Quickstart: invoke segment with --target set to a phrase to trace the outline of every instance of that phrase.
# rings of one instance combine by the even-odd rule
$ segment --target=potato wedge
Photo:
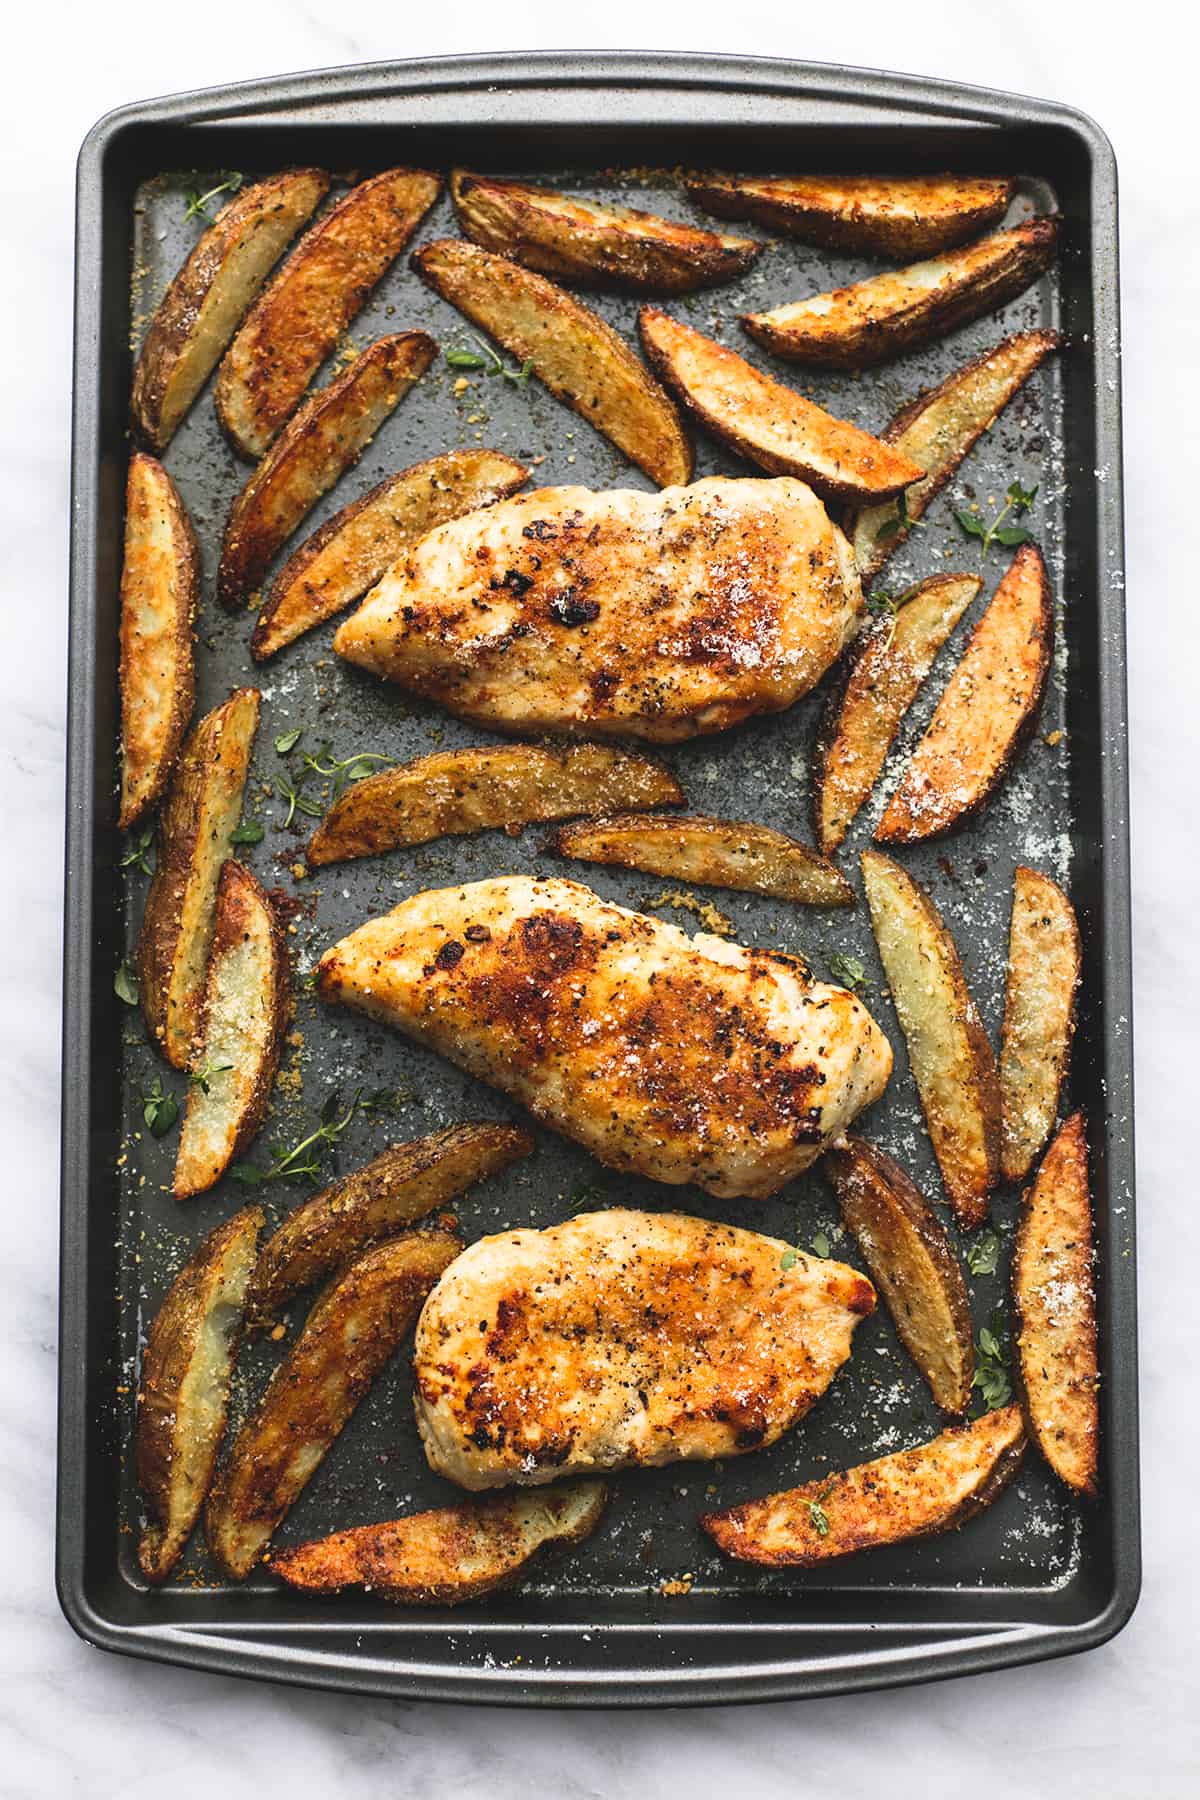
[[[537,186],[485,177],[459,170],[451,175],[451,190],[461,229],[474,243],[549,276],[587,287],[615,287],[640,293],[681,294],[732,279],[754,265],[764,246],[756,241],[672,222],[655,214],[619,206],[602,205]]]
[[[899,865],[883,854],[868,850],[862,855],[862,871],[874,932],[898,1017],[907,1043],[910,1064],[945,1187],[960,1226],[970,1230],[983,1222],[999,1172],[1000,1096],[995,1060],[966,981],[955,944],[933,900]]]
[[[685,796],[665,766],[642,755],[608,746],[587,743],[561,748],[513,745],[461,749],[429,755],[352,783],[330,809],[309,842],[306,855],[310,866],[320,866],[453,835],[500,827],[513,832],[531,822],[559,819],[621,807],[631,809],[681,805]]]
[[[1050,1134],[1067,1070],[1074,1027],[1076,995],[1081,971],[1081,940],[1074,909],[1060,887],[1048,877],[1023,865],[1015,870],[1000,1067],[1002,1106],[1001,1169],[1006,1181],[1023,1181]]]
[[[225,532],[218,575],[218,598],[229,611],[242,604],[281,547],[310,510],[352,464],[436,355],[437,345],[426,333],[415,331],[376,340],[344,372],[300,407],[233,502]]]
[[[201,1020],[193,1059],[192,1078],[178,1149],[173,1187],[176,1200],[188,1199],[214,1186],[233,1160],[243,1154],[259,1130],[266,1111],[291,1010],[289,962],[285,940],[271,902],[252,873],[231,859],[221,869]]]
[[[800,395],[769,378],[732,351],[658,309],[643,306],[639,318],[643,346],[651,366],[703,427],[767,473],[798,475],[826,500],[855,503],[894,495],[923,477],[918,464],[854,425],[835,418]]]
[[[466,241],[445,239],[432,242],[414,253],[411,264],[432,288],[534,371],[554,395],[606,436],[660,487],[688,483],[693,468],[692,449],[675,406],[620,335],[582,303],[540,275]]]
[[[1053,642],[1053,615],[1044,560],[1035,545],[1021,545],[978,623],[939,701],[932,720],[905,767],[874,836],[881,843],[913,843],[944,834],[981,812],[999,789],[1036,722],[1050,666]]]
[[[410,1605],[457,1605],[518,1582],[545,1545],[571,1546],[591,1535],[605,1510],[608,1489],[599,1481],[583,1481],[532,1493],[511,1492],[382,1523],[354,1528],[270,1557],[270,1570],[293,1588],[306,1592],[332,1593],[358,1586],[395,1603]]]
[[[942,1223],[902,1168],[882,1150],[852,1136],[827,1153],[824,1164],[838,1198],[842,1218],[856,1240],[874,1284],[883,1295],[902,1342],[927,1381],[936,1403],[949,1413],[964,1414],[970,1402],[975,1361],[971,1313],[962,1269]]]
[[[227,701],[200,720],[185,743],[159,823],[157,866],[146,901],[137,953],[143,1014],[151,1037],[169,1063],[182,1070],[189,1062],[199,1021],[221,868],[229,855],[231,835],[239,822],[248,767],[259,720],[261,694],[254,688],[237,689]]]
[[[1065,1122],[1052,1144],[1025,1199],[1014,1250],[1013,1289],[1016,1318],[1016,1361],[1030,1434],[1050,1467],[1075,1492],[1090,1496],[1097,1492],[1099,1363],[1095,1309],[1092,1228],[1084,1116],[1077,1112]]]
[[[925,1444],[822,1477],[797,1488],[700,1517],[701,1526],[728,1556],[767,1566],[812,1566],[855,1552],[937,1534],[957,1528],[994,1501],[1015,1474],[1027,1444],[1020,1409],[1010,1405],[948,1429]]]
[[[232,1369],[245,1296],[265,1215],[256,1205],[219,1224],[196,1250],[175,1279],[149,1329],[140,1374],[136,1435],[137,1478],[147,1502],[148,1518],[138,1546],[138,1561],[147,1579],[158,1584],[172,1572],[195,1525],[211,1479],[225,1425]]]
[[[244,1579],[377,1375],[415,1321],[425,1298],[445,1268],[461,1253],[462,1243],[448,1233],[424,1232],[390,1240],[367,1252],[335,1279],[315,1304],[301,1333],[270,1382],[258,1408],[242,1428],[210,1494],[204,1519],[209,1547],[224,1572],[233,1579]]]
[[[836,866],[808,846],[763,825],[696,815],[672,817],[627,815],[583,821],[560,828],[550,845],[562,857],[635,869],[677,881],[730,888],[816,906],[854,906],[855,896],[851,884]]]
[[[389,477],[330,519],[298,548],[275,578],[251,636],[252,656],[261,661],[363,596],[393,565],[405,548],[441,524],[513,494],[528,477],[528,470],[514,459],[489,449],[454,451],[412,466]]]
[[[1062,346],[1057,332],[1041,330],[1013,335],[970,362],[900,411],[880,436],[926,470],[925,479],[904,492],[908,525],[916,523],[958,468],[970,450],[1049,354]],[[863,508],[847,526],[863,581],[873,577],[908,535],[909,526],[902,523],[898,507],[890,502]]]
[[[251,1328],[263,1329],[286,1301],[377,1242],[395,1234],[474,1185],[533,1152],[535,1142],[526,1131],[509,1125],[483,1122],[461,1125],[390,1147],[295,1209],[261,1249],[245,1304]]]
[[[690,176],[686,184],[690,197],[707,211],[721,218],[750,219],[813,244],[886,256],[930,254],[966,241],[998,224],[1011,202],[1016,184],[1008,178],[993,179],[945,175],[884,178],[868,176],[817,176],[775,177],[704,174]]]
[[[314,211],[330,187],[330,176],[316,168],[291,169],[241,190],[204,233],[167,290],[143,339],[132,386],[132,417],[138,437],[160,452],[165,448],[222,355],[237,326],[288,243]]]
[[[122,730],[122,761],[119,829],[128,831],[160,799],[170,779],[193,710],[195,697],[194,620],[199,594],[199,552],[187,512],[171,478],[156,458],[137,452],[131,458],[127,478],[123,568],[121,580],[120,667]]]
[[[939,651],[983,585],[979,576],[949,574],[929,578],[904,597],[895,613],[880,618],[858,638],[843,676],[829,695],[818,728],[812,763],[811,786],[815,834],[820,848],[829,855],[842,843],[855,817],[872,792],[900,724],[932,667]]]
[[[1025,290],[1049,264],[1055,252],[1059,221],[1052,217],[1039,217],[986,237],[935,260],[921,262],[765,312],[742,315],[741,323],[752,338],[779,356],[816,367],[862,369],[888,361],[993,310]]]
[[[235,449],[251,461],[260,460],[300,401],[313,378],[437,198],[442,184],[438,175],[397,167],[358,183],[307,232],[246,317],[222,360],[214,395],[219,422]]]

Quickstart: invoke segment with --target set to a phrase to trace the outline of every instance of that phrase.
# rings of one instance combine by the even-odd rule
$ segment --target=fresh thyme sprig
[[[1006,548],[1014,548],[1028,541],[1031,534],[1023,527],[1015,525],[1005,526],[1002,521],[1011,513],[1015,519],[1029,512],[1038,491],[1038,484],[1026,491],[1018,480],[1013,480],[1006,491],[1005,503],[990,523],[986,524],[980,516],[965,510],[956,510],[954,516],[963,532],[981,541],[981,559],[986,557],[992,544],[996,543]]]
[[[179,1109],[175,1095],[163,1087],[161,1077],[156,1074],[147,1089],[142,1093],[142,1109],[144,1122],[154,1138],[160,1138],[174,1125],[178,1117]]]
[[[187,190],[188,206],[184,216],[184,223],[188,222],[195,217],[201,217],[207,222],[211,222],[207,209],[208,203],[223,194],[237,192],[243,184],[244,177],[240,172],[226,171],[223,180],[202,194],[196,189]]]
[[[850,954],[837,952],[829,957],[829,967],[834,978],[853,991],[861,986],[868,985],[867,969],[860,959]]]
[[[135,835],[131,834],[125,851],[120,860],[120,867],[135,867],[147,874],[153,874],[153,866],[147,858],[154,841],[154,827],[146,827]]]
[[[1012,1394],[1007,1355],[997,1335],[1002,1314],[994,1314],[991,1327],[981,1327],[976,1344],[976,1367],[971,1386],[980,1390],[984,1411],[990,1411],[1008,1404]]]
[[[965,1253],[965,1259],[969,1272],[975,1276],[991,1275],[996,1272],[1000,1247],[1000,1239],[995,1232],[987,1231],[969,1245]]]
[[[315,754],[302,753],[302,770],[334,781],[332,800],[338,799],[349,784],[363,779],[373,772],[371,765],[388,763],[391,759],[379,753],[361,752],[344,759],[333,758],[330,744],[326,742],[319,747]]]
[[[528,359],[519,367],[507,364],[485,341],[472,334],[472,341],[479,346],[477,352],[462,348],[451,348],[444,353],[447,365],[455,369],[481,371],[489,376],[499,375],[517,387],[525,387],[533,368],[533,361]]]
[[[189,1072],[189,1080],[191,1084],[199,1088],[202,1093],[208,1095],[212,1078],[218,1074],[230,1071],[233,1067],[233,1063],[217,1064],[210,1061],[206,1061],[196,1069]]]
[[[896,502],[897,511],[895,517],[884,521],[878,530],[877,536],[880,541],[887,541],[902,532],[912,531],[922,520],[913,518],[909,515],[907,501],[907,490],[902,490]]]
[[[281,1146],[272,1147],[272,1165],[265,1169],[249,1163],[238,1163],[229,1172],[233,1179],[254,1186],[280,1180],[321,1179],[321,1161],[335,1146],[360,1110],[369,1110],[378,1102],[378,1096],[365,1095],[360,1087],[342,1111],[341,1088],[333,1088],[320,1109],[318,1126],[290,1150]]]

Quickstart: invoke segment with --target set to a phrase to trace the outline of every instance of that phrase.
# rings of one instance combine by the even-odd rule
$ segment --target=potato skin
[[[251,1330],[265,1329],[277,1311],[293,1294],[310,1285],[380,1240],[396,1234],[480,1181],[533,1153],[536,1144],[528,1132],[514,1126],[483,1122],[461,1125],[392,1146],[293,1210],[261,1249],[245,1304]]]
[[[882,1293],[903,1343],[927,1380],[937,1404],[950,1413],[965,1414],[970,1401],[975,1359],[970,1307],[961,1267],[939,1218],[900,1165],[879,1148],[849,1135],[844,1144],[828,1151],[824,1165],[839,1200],[843,1218],[856,1239],[876,1288]],[[951,1368],[941,1373],[923,1353],[918,1312],[930,1304],[922,1292],[930,1274],[907,1251],[904,1240],[910,1232],[928,1258],[939,1301],[947,1316],[955,1352],[946,1359]]]
[[[315,209],[330,187],[330,175],[313,167],[285,171],[240,191],[201,238],[163,297],[142,343],[133,381],[131,408],[134,429],[142,441],[160,452],[166,447],[224,351],[239,322],[289,241]]]
[[[238,1120],[236,1130],[223,1153],[223,1160],[205,1162],[203,1156],[189,1157],[189,1126],[207,1097],[193,1085],[189,1092],[174,1181],[175,1199],[187,1199],[211,1188],[252,1143],[265,1117],[291,1012],[290,964],[284,934],[271,902],[254,875],[240,863],[231,859],[222,866],[218,889],[214,933],[209,955],[204,1002],[197,1042],[197,1058],[203,1059],[209,1051],[209,1028],[219,1004],[223,968],[228,958],[257,932],[265,939],[267,963],[260,971],[261,989],[257,999],[268,1023],[264,1041],[257,1047],[247,1042],[245,1056],[235,1059],[229,1103]]]
[[[122,713],[122,783],[118,829],[129,830],[162,798],[173,771],[195,704],[194,622],[199,596],[199,553],[192,525],[177,489],[160,462],[141,451],[132,455],[127,476],[124,557],[121,582],[120,681]],[[154,695],[155,686],[166,692],[166,712]]]
[[[685,408],[703,427],[767,473],[797,475],[827,501],[857,504],[893,497],[923,476],[919,466],[861,428],[831,415],[802,396],[776,382],[724,346],[654,307],[642,307],[638,321],[648,362]]]
[[[224,1427],[229,1378],[240,1330],[240,1319],[230,1323],[222,1397],[206,1441],[197,1441],[194,1428],[204,1422],[190,1417],[184,1404],[187,1375],[203,1339],[206,1322],[222,1307],[238,1313],[251,1271],[255,1245],[265,1221],[262,1209],[252,1205],[219,1225],[198,1247],[175,1278],[150,1327],[140,1370],[135,1448],[138,1484],[146,1498],[149,1522],[138,1547],[139,1563],[146,1578],[156,1583],[165,1580],[177,1562],[198,1516],[212,1475]],[[184,1476],[193,1475],[192,1493],[173,1494],[173,1479],[186,1444],[200,1459],[185,1458]]]
[[[874,836],[878,842],[910,844],[941,836],[978,816],[999,791],[1036,724],[1052,659],[1054,623],[1048,578],[1040,549],[1030,543],[1021,545],[976,626],[942,694],[928,728],[905,766]]]
[[[152,1042],[175,1068],[187,1067],[199,1017],[220,869],[228,854],[230,835],[239,820],[251,749],[257,729],[261,696],[257,689],[237,689],[228,700],[198,722],[183,747],[169,794],[160,815],[157,864],[146,902],[137,950],[142,1010]]]
[[[924,1087],[913,1070],[943,1182],[961,1228],[976,1229],[987,1216],[988,1198],[999,1178],[1001,1099],[995,1058],[967,983],[955,942],[931,896],[898,864],[878,851],[865,851],[861,861],[872,922],[898,1016],[915,1064],[921,1044],[937,1049],[943,1059]],[[889,960],[884,941],[893,913],[899,920],[902,907],[909,910],[902,927],[911,961],[914,953],[942,974],[946,991],[936,1024],[918,1021],[913,1012],[913,982],[905,982],[898,955]],[[951,1083],[945,1058],[946,1038],[953,1031],[959,1043],[952,1053],[955,1076]],[[947,1105],[946,1086],[952,1086],[953,1105]],[[932,985],[927,981],[922,997],[928,1001]]]
[[[820,715],[814,744],[810,780],[814,833],[820,849],[829,856],[838,848],[875,786],[900,723],[932,667],[937,654],[982,586],[980,577],[948,573],[920,583],[903,602],[894,618],[881,617],[859,636],[842,665]]]
[[[846,525],[864,585],[879,571],[955,473],[971,449],[1047,356],[1062,347],[1064,341],[1057,332],[1043,330],[1014,334],[973,359],[902,408],[880,435],[883,441],[899,446],[927,471],[926,478],[905,492],[910,526],[899,526],[898,510],[889,502],[863,508]]]
[[[944,259],[949,276],[933,288],[920,280],[906,284],[906,276],[920,277],[929,265],[918,264],[812,298],[828,302],[828,308],[818,315],[806,313],[811,301],[742,316],[741,324],[751,337],[778,356],[814,367],[864,369],[886,362],[995,309],[1024,290],[1048,267],[1057,246],[1058,220],[1043,215],[952,253]]]
[[[225,529],[218,578],[218,598],[227,611],[237,608],[314,504],[341,477],[436,355],[437,345],[426,333],[415,331],[378,339],[339,376],[309,398],[296,412],[235,499]]]
[[[361,1256],[333,1280],[312,1309],[297,1340],[274,1375],[256,1411],[243,1426],[209,1496],[205,1517],[207,1541],[222,1570],[234,1580],[244,1579],[375,1378],[413,1324],[427,1294],[463,1246],[448,1233],[424,1232],[390,1240]]]
[[[568,1547],[582,1541],[594,1530],[605,1510],[608,1492],[603,1483],[588,1480],[534,1493],[507,1493],[378,1524],[356,1527],[271,1557],[271,1570],[291,1586],[305,1592],[339,1592],[348,1587],[364,1587],[392,1603],[411,1605],[457,1605],[515,1584],[548,1546]]]
[[[1023,1181],[1050,1134],[1069,1065],[1082,960],[1082,945],[1076,913],[1064,891],[1051,878],[1020,864],[1015,873],[1000,1064],[1002,1096],[1002,1172],[1007,1181]]]
[[[1059,1129],[1023,1202],[1012,1263],[1015,1369],[1030,1434],[1048,1465],[1071,1490],[1090,1499],[1098,1492],[1099,1386],[1100,1380],[1093,1265],[1093,1232],[1087,1160],[1086,1121],[1082,1112],[1076,1112]]]
[[[687,190],[692,199],[716,217],[749,219],[819,246],[860,251],[885,257],[928,254],[962,243],[997,224],[1009,206],[1016,184],[1009,178],[957,178],[951,175],[889,178],[866,176],[763,177],[698,174],[687,178]]]
[[[607,437],[658,486],[687,485],[693,469],[692,449],[675,406],[620,335],[575,297],[520,264],[463,240],[441,239],[421,247],[410,259],[413,267],[431,287],[516,356],[529,363],[551,392]]]
[[[552,748],[525,744],[466,748],[433,753],[354,782],[330,809],[308,843],[306,854],[310,866],[320,866],[463,833],[498,827],[515,832],[527,824],[622,807],[676,806],[683,803],[683,791],[665,766],[645,756],[608,745],[586,743]]]
[[[440,177],[423,171],[396,167],[358,183],[307,232],[246,317],[224,357],[217,379],[215,398],[218,420],[236,452],[254,462],[263,456],[341,336],[361,310],[370,293],[410,239],[441,190]]]
[[[678,224],[645,211],[587,203],[542,187],[488,178],[459,169],[451,176],[451,190],[461,228],[473,242],[536,271],[581,286],[666,295],[681,294],[732,279],[752,266],[765,246],[754,241]]]
[[[754,823],[690,815],[667,818],[634,814],[585,820],[560,828],[549,845],[560,856],[642,870],[669,879],[766,894],[801,904],[852,907],[856,904],[852,886],[837,867],[811,848],[772,829]]]
[[[527,481],[529,470],[508,456],[489,450],[459,450],[421,462],[386,478],[360,499],[343,508],[299,546],[276,577],[254,627],[250,649],[256,660],[263,660],[359,598],[383,576],[408,545],[441,524],[513,494]]]
[[[961,1526],[992,1502],[1016,1474],[1027,1445],[1020,1409],[1011,1405],[949,1428],[929,1442],[810,1481],[803,1486],[700,1517],[700,1524],[726,1555],[768,1567],[813,1566],[856,1552],[939,1534]]]

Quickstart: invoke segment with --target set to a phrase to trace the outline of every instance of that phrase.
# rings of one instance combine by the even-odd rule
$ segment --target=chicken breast
[[[860,1001],[851,992],[815,982],[800,959],[730,944],[606,902],[584,885],[566,880],[511,876],[416,895],[331,948],[318,965],[318,991],[426,1041],[457,1065],[521,1100],[536,1116],[574,1138],[612,1167],[674,1184],[694,1182],[718,1197],[767,1197],[809,1165],[884,1088],[892,1066],[891,1046]]]
[[[794,479],[710,479],[657,492],[552,488],[511,499],[446,524],[420,539],[339,629],[333,645],[343,657],[472,719],[515,732],[609,733],[667,742],[723,729],[757,713],[785,708],[814,686],[848,642],[863,604],[858,574],[846,540],[808,487]]]
[[[431,1467],[468,1489],[541,1483],[578,1472],[736,1455],[773,1442],[808,1411],[849,1355],[854,1328],[876,1304],[872,1283],[845,1264],[805,1256],[771,1237],[682,1215],[606,1209],[542,1230],[513,1230],[477,1241],[446,1270],[424,1306],[416,1331],[417,1421]]]

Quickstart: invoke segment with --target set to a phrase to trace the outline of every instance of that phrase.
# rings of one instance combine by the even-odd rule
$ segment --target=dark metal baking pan
[[[1083,1649],[1112,1636],[1133,1609],[1139,1577],[1131,1063],[1115,165],[1093,123],[1063,107],[929,81],[777,62],[665,56],[547,55],[406,63],[281,79],[134,106],[100,122],[79,163],[64,1083],[59,1584],[65,1613],[85,1638],[114,1650],[206,1668],[373,1693],[533,1704],[660,1704],[809,1695],[965,1673]],[[139,1510],[128,1458],[140,1333],[184,1255],[245,1192],[227,1186],[180,1209],[164,1190],[174,1142],[144,1132],[139,1097],[155,1066],[137,1020],[113,994],[113,969],[136,931],[146,877],[121,865],[114,804],[115,652],[131,340],[194,235],[182,196],[200,173],[318,161],[340,172],[405,162],[562,176],[592,194],[642,193],[683,217],[679,166],[1018,172],[1021,205],[1062,212],[1065,244],[1058,269],[996,315],[860,381],[832,374],[801,385],[868,426],[1006,330],[1054,322],[1071,346],[1027,387],[897,559],[898,578],[977,564],[949,506],[1001,495],[1012,477],[1041,484],[1032,523],[1049,559],[1062,644],[1039,735],[1004,794],[969,832],[904,858],[943,905],[990,1027],[998,1025],[1011,871],[1023,859],[1065,878],[1084,922],[1086,971],[1071,1100],[1088,1110],[1097,1209],[1104,1383],[1101,1499],[1080,1510],[1033,1457],[997,1506],[962,1532],[804,1573],[768,1573],[721,1561],[694,1522],[711,1495],[731,1502],[931,1434],[938,1417],[882,1314],[862,1327],[851,1363],[807,1421],[771,1450],[731,1462],[626,1474],[603,1530],[522,1589],[456,1612],[404,1613],[363,1595],[323,1604],[279,1591],[264,1573],[237,1590],[220,1586],[196,1547],[181,1582],[151,1592],[131,1555]],[[306,638],[259,671],[267,702],[255,768],[256,805],[270,829],[248,858],[270,884],[287,887],[300,840],[276,828],[282,809],[260,792],[278,766],[272,739],[297,726],[338,750],[405,755],[482,735],[347,669],[329,654],[327,630]],[[644,484],[613,450],[539,389],[483,380],[465,397],[442,362],[417,386],[313,523],[392,469],[460,442],[544,456],[538,480]],[[291,1142],[336,1082],[398,1092],[392,1116],[358,1119],[337,1153],[347,1168],[381,1144],[460,1117],[508,1115],[504,1102],[417,1048],[300,1001],[302,1092],[279,1091],[265,1140]],[[284,1543],[445,1499],[415,1443],[404,1355],[363,1405],[279,1535]],[[788,713],[670,753],[694,804],[805,832],[814,696]],[[420,887],[544,864],[540,833],[491,834],[343,867],[293,891],[319,903],[292,935],[302,966],[355,922]],[[748,940],[806,952],[823,973],[835,949],[864,960],[872,1004],[898,1048],[896,1076],[869,1129],[940,1195],[863,907],[837,918],[746,896],[711,895]],[[221,616],[211,594],[220,524],[242,477],[203,399],[166,454],[203,540],[202,706],[250,677],[249,619]],[[467,1197],[459,1211],[468,1236],[613,1201],[729,1212],[704,1196],[621,1180],[544,1132],[535,1157]],[[782,244],[745,281],[688,303],[698,322],[737,342],[735,313],[864,272],[853,259]],[[462,320],[398,265],[352,335],[423,324],[446,346],[466,341]],[[738,1207],[738,1220],[807,1243],[837,1217],[819,1168],[768,1205]],[[1000,1299],[1018,1196],[1005,1189],[994,1206],[1005,1249],[998,1273],[971,1281],[977,1327]],[[656,883],[617,871],[591,871],[598,890],[635,905],[652,901]],[[239,1399],[265,1379],[270,1346],[249,1358]],[[700,473],[741,466],[703,439]],[[598,303],[628,332],[633,302]],[[872,813],[845,848],[852,872]],[[293,1205],[301,1190],[270,1188],[271,1204]],[[444,201],[424,235],[453,227]]]

